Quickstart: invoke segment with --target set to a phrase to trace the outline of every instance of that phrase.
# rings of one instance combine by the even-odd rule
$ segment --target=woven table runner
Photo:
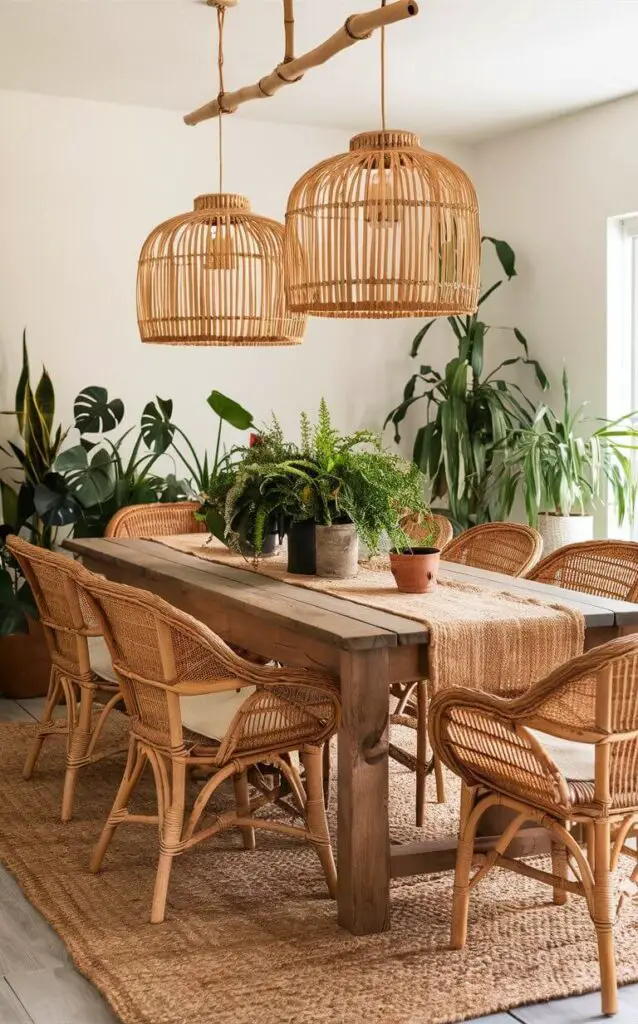
[[[217,540],[205,541],[201,533],[181,536],[157,537],[155,541],[173,549],[203,559],[255,572],[292,585],[321,592],[420,622],[429,630],[428,657],[428,680],[435,686],[469,686],[506,696],[520,692],[555,668],[582,652],[584,644],[584,618],[579,611],[555,601],[530,598],[445,578],[443,565],[438,587],[432,593],[417,595],[399,593],[383,556],[361,566],[355,579],[337,580],[287,574],[285,552],[262,560],[256,564],[230,551]]]

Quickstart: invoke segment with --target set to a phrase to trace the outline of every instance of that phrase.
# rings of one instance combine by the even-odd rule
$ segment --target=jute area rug
[[[78,786],[76,818],[66,826],[58,820],[63,771],[62,743],[48,740],[33,781],[23,782],[20,771],[33,730],[31,725],[0,725],[0,858],[18,880],[26,894],[62,937],[79,969],[96,985],[125,1024],[387,1024],[441,1024],[486,1015],[521,1004],[593,990],[599,985],[593,930],[582,901],[574,896],[567,907],[553,907],[549,888],[504,872],[494,872],[472,895],[468,946],[461,952],[448,950],[452,876],[416,877],[392,883],[392,931],[359,939],[337,928],[335,904],[328,898],[314,853],[283,837],[259,832],[257,852],[244,852],[235,833],[204,844],[175,861],[165,924],[148,925],[157,849],[155,830],[148,826],[121,827],[99,877],[87,872],[89,855],[119,781],[123,761],[104,762],[87,770]],[[455,832],[457,792],[451,783],[449,807],[428,806],[428,828],[418,833],[413,824],[414,776],[394,766],[390,797],[394,836],[404,841],[424,835],[447,835]],[[638,909],[628,905],[616,929],[620,982],[638,981]],[[149,777],[143,777],[136,806],[151,811],[154,791]],[[124,734],[125,724],[120,718],[110,728]]]

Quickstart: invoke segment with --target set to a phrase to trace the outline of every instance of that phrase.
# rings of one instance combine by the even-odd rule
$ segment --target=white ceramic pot
[[[585,541],[593,539],[593,516],[573,514],[566,516],[562,516],[551,514],[540,514],[538,522],[538,529],[543,539],[543,548],[542,557],[545,557],[564,545]]]

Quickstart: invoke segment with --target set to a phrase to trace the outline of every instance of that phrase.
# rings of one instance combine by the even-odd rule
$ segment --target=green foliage
[[[14,411],[4,414],[16,416],[21,443],[8,442],[6,446],[0,446],[0,450],[13,461],[5,472],[10,476],[2,481],[3,522],[15,532],[22,530],[33,543],[51,547],[55,537],[54,528],[62,523],[42,516],[37,507],[36,497],[38,489],[49,476],[67,435],[60,426],[54,429],[55,397],[53,382],[44,367],[35,390],[31,386],[29,362],[25,330],[22,345],[22,368],[16,391]]]
[[[446,499],[452,520],[462,529],[479,522],[503,518],[506,505],[501,490],[493,488],[494,476],[499,470],[501,446],[513,429],[533,423],[534,407],[518,386],[503,378],[501,372],[504,368],[518,364],[530,367],[539,386],[546,390],[548,381],[540,364],[529,356],[527,340],[517,328],[510,329],[524,353],[503,360],[491,373],[484,373],[486,337],[491,329],[476,313],[472,316],[447,318],[458,343],[458,352],[441,373],[428,364],[422,365],[406,384],[402,401],[389,413],[384,425],[393,424],[396,443],[401,440],[401,425],[411,405],[424,400],[426,404],[426,422],[417,432],[413,452],[414,462],[426,476],[431,500]],[[509,280],[516,275],[514,252],[505,241],[487,237],[482,240],[493,244],[505,276]],[[428,332],[437,321],[432,319],[420,329],[412,343],[411,356],[416,357]],[[504,283],[502,278],[490,286],[480,297],[479,308]]]
[[[406,512],[427,515],[423,488],[423,476],[416,465],[382,449],[380,437],[368,430],[342,436],[333,425],[326,403],[322,400],[315,425],[304,412],[301,418],[299,444],[286,441],[277,418],[261,433],[256,444],[241,453],[232,487],[227,494],[224,511],[226,540],[234,547],[260,554],[267,532],[286,532],[292,523],[310,519],[327,526],[335,522],[354,522],[359,535],[371,552],[377,550],[383,533],[387,533],[395,546],[404,547],[410,543],[400,523]]]
[[[627,517],[633,520],[638,488],[631,454],[638,446],[638,432],[631,422],[636,412],[613,421],[605,420],[586,437],[582,436],[587,426],[584,405],[572,411],[568,377],[565,369],[562,377],[563,409],[560,416],[545,404],[539,407],[530,425],[515,431],[503,444],[504,454],[497,483],[506,507],[510,508],[518,486],[522,489],[529,523],[536,526],[540,512],[567,515],[575,511],[586,514],[600,500],[603,485],[606,480],[613,495],[620,524]]]

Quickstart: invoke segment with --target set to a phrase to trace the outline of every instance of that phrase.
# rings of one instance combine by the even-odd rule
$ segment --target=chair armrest
[[[518,708],[522,698],[509,701],[484,693],[463,688],[453,688],[439,693],[432,700],[429,717],[430,740],[435,754],[469,786],[481,785],[518,796],[523,800],[568,810],[571,805],[567,782],[559,767],[535,736],[529,732]]]

